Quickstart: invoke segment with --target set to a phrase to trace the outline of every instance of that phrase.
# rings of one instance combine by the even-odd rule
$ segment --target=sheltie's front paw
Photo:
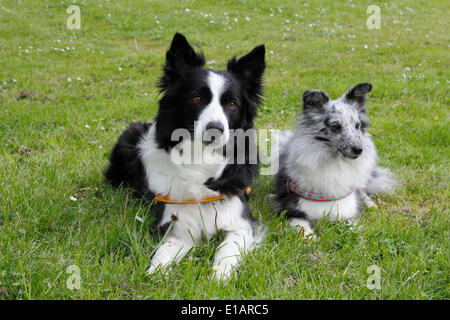
[[[313,240],[316,240],[317,238],[313,230],[309,221],[303,219],[293,218],[290,222],[290,226],[296,228],[299,232],[299,234],[303,236],[305,238],[309,238]]]
[[[371,208],[378,209],[377,205],[376,204],[365,192],[361,192],[360,195],[362,201],[365,205],[367,208]]]

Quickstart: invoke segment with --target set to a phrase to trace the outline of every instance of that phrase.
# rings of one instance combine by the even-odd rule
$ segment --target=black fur
[[[306,111],[310,109],[319,109],[329,101],[329,98],[323,91],[319,90],[307,90],[303,95],[303,109]]]
[[[234,164],[227,165],[224,170],[221,176],[217,180],[210,179],[205,183],[207,187],[223,194],[232,195],[236,195],[241,194],[246,187],[251,186],[253,178],[258,175],[259,168],[258,163],[252,163],[249,156],[250,144],[251,143],[250,139],[245,139],[244,143],[246,144],[245,149],[245,164],[237,164],[237,142],[234,143],[235,148],[234,152],[235,160]],[[248,200],[248,195],[244,194]],[[237,137],[235,141],[238,141]]]
[[[121,135],[110,156],[110,163],[105,173],[107,180],[115,187],[122,185],[132,188],[137,196],[149,203],[154,199],[154,195],[147,186],[145,170],[139,157],[137,145],[140,140],[149,129],[151,125],[155,125],[155,137],[158,147],[168,152],[179,142],[171,140],[173,130],[181,128],[186,129],[193,133],[194,123],[203,109],[211,100],[211,93],[205,81],[207,74],[213,70],[204,68],[205,60],[204,55],[196,53],[183,35],[177,33],[174,37],[170,47],[166,54],[166,62],[163,68],[163,74],[159,82],[159,86],[162,96],[159,102],[159,109],[153,124],[147,123],[132,123]],[[262,98],[262,77],[265,66],[264,56],[266,48],[262,45],[255,48],[248,54],[238,59],[234,57],[228,61],[227,71],[213,71],[224,77],[227,82],[227,90],[222,96],[220,101],[227,117],[230,129],[241,129],[245,130],[253,128],[253,121]],[[251,185],[252,179],[258,174],[258,163],[250,163],[248,152],[250,148],[246,146],[245,164],[228,164],[220,177],[216,180],[210,179],[204,184],[211,189],[229,195],[237,195],[245,200],[244,188]],[[157,203],[155,207],[158,221],[163,211],[164,204]],[[229,101],[236,102],[239,108],[232,110],[225,108]],[[201,102],[194,105],[192,101],[192,96],[201,96]],[[243,215],[251,217],[250,209],[247,203]],[[247,139],[246,144],[250,143]]]
[[[265,49],[264,45],[260,45],[252,50],[251,52],[238,60],[234,57],[230,59],[227,65],[227,70],[238,79],[241,84],[243,90],[240,90],[240,97],[243,108],[240,117],[240,126],[234,125],[230,128],[247,130],[253,128],[253,120],[257,113],[262,97],[263,81],[262,77],[266,66],[264,61]],[[249,162],[249,157],[250,143],[249,139],[245,139],[246,147],[245,164],[236,164],[227,166],[219,179],[207,181],[206,185],[211,189],[230,195],[242,193],[242,190],[251,185],[253,179],[258,173],[258,164]],[[236,160],[237,154],[236,147],[238,143],[235,143],[235,150],[234,154]],[[248,195],[244,194],[248,200]]]
[[[356,102],[359,108],[360,113],[361,112],[366,112],[365,105],[366,97],[367,93],[371,91],[373,86],[369,83],[362,83],[358,84],[347,92],[344,98],[350,102]]]
[[[193,133],[193,124],[202,110],[202,106],[206,106],[211,100],[211,95],[206,86],[205,81],[207,73],[212,70],[203,67],[205,60],[203,54],[196,54],[182,34],[176,34],[167,55],[167,60],[164,69],[164,74],[160,80],[160,88],[163,96],[159,103],[159,109],[156,119],[156,138],[158,145],[168,151],[176,145],[179,141],[171,141],[172,132],[176,129],[183,128]],[[228,119],[230,129],[240,129],[247,130],[253,128],[253,120],[257,113],[258,106],[261,102],[262,88],[262,77],[265,67],[264,55],[266,48],[262,45],[255,48],[248,54],[238,59],[234,57],[228,61],[227,71],[215,71],[227,79],[227,92],[222,96],[224,106],[227,99],[235,101],[240,106],[238,112],[224,109]],[[253,178],[258,172],[258,165],[247,162],[243,164],[231,164],[226,167],[221,177],[215,180],[208,180],[206,184],[210,189],[229,195],[241,194],[245,187],[250,186]],[[201,95],[201,105],[190,103],[193,95]],[[244,148],[248,152],[249,148]]]
[[[275,180],[275,192],[276,196],[275,201],[275,208],[279,215],[280,213],[285,212],[285,219],[296,218],[306,218],[305,213],[296,209],[299,199],[297,195],[289,191],[288,187],[289,177],[285,172],[287,170],[283,164],[287,161],[285,161],[286,154],[282,154],[280,157],[280,162],[281,166],[277,174],[274,178]]]
[[[113,149],[109,159],[110,163],[105,173],[106,178],[114,187],[118,187],[121,185],[132,188],[137,196],[148,202],[152,201],[154,196],[148,189],[146,179],[145,180],[146,175],[141,161],[138,154],[137,144],[151,126],[151,123],[146,123],[136,122],[131,124],[120,136],[117,143]]]

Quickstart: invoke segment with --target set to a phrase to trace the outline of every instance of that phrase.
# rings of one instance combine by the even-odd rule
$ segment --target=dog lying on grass
[[[262,44],[240,59],[230,58],[226,71],[204,68],[205,60],[203,54],[197,54],[183,35],[177,33],[174,37],[170,48],[167,52],[163,75],[160,80],[161,97],[158,113],[152,123],[133,123],[122,133],[110,156],[110,164],[106,172],[107,179],[114,186],[124,185],[133,188],[137,195],[148,203],[153,203],[152,211],[156,218],[156,227],[170,227],[166,238],[153,257],[147,274],[152,274],[177,262],[195,245],[199,243],[203,236],[211,237],[221,230],[226,232],[225,239],[220,245],[214,258],[213,275],[216,279],[228,279],[241,259],[241,253],[250,251],[258,241],[257,224],[253,217],[244,191],[251,185],[253,177],[258,173],[258,163],[249,163],[249,145],[244,149],[245,154],[234,153],[234,157],[229,157],[223,152],[226,145],[236,143],[231,131],[239,129],[243,132],[253,128],[253,121],[261,101],[263,72],[265,68],[265,48]],[[200,145],[200,161],[177,162],[175,158],[189,156]],[[177,131],[186,135],[180,143]],[[238,157],[247,160],[243,163],[237,162]]]
[[[367,129],[369,125],[365,104],[366,96],[373,87],[368,83],[360,83],[336,100],[331,100],[322,90],[307,90],[303,96],[303,108],[300,122],[295,132],[288,132],[281,136],[279,143],[280,166],[275,176],[276,200],[276,208],[280,213],[284,211],[292,226],[298,226],[304,229],[304,235],[313,234],[313,223],[328,214],[330,220],[346,220],[354,223],[358,217],[361,201],[369,207],[376,205],[368,196],[382,192],[389,192],[394,189],[395,183],[388,169],[377,166],[377,154],[375,146]]]

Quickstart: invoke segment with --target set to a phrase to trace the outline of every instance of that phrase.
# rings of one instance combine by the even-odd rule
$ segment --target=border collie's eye
[[[194,97],[192,101],[194,101],[192,102],[196,104],[199,103],[201,100],[201,98],[197,96],[195,97]]]
[[[332,124],[332,128],[337,131],[339,131],[343,128],[342,127],[339,123],[334,123],[336,124]]]
[[[235,103],[234,102],[230,102],[230,104],[229,102],[227,106],[231,109],[235,109],[237,107]]]
[[[356,123],[355,127],[358,131],[360,129],[361,125],[362,124],[358,122],[359,123]]]

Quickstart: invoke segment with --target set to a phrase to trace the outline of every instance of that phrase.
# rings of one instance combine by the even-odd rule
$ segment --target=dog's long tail
[[[376,167],[372,173],[372,176],[364,190],[368,195],[371,195],[379,193],[389,193],[393,192],[398,185],[398,183],[389,169],[382,167]]]

